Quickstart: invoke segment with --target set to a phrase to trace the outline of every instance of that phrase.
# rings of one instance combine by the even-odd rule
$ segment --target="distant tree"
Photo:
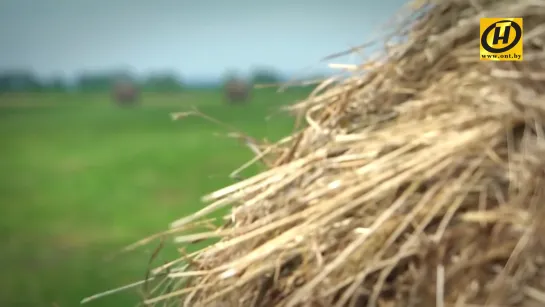
[[[258,68],[254,69],[251,75],[251,79],[252,83],[257,84],[263,84],[280,83],[282,80],[282,78],[278,72],[271,68],[270,68],[260,67],[262,68]]]
[[[65,91],[67,90],[67,86],[65,82],[61,77],[57,77],[52,80],[51,86],[53,90],[60,91]]]
[[[151,75],[143,82],[142,86],[143,90],[147,91],[158,92],[174,92],[182,90],[183,88],[182,82],[179,79],[174,73],[162,72],[164,73],[156,73]]]
[[[32,72],[24,70],[14,70],[10,71],[6,71],[0,74],[0,91],[7,92],[34,92],[43,90],[44,86],[38,77],[35,76]]]
[[[138,103],[139,91],[135,76],[127,70],[121,69],[109,70],[90,72],[83,72],[79,74],[75,83],[75,90],[82,92],[101,92],[99,93],[109,92],[114,102],[124,105],[132,105]]]
[[[77,82],[77,86],[78,90],[87,92],[98,91],[106,91],[110,89],[113,78],[109,76],[102,74],[98,74],[84,73],[79,76]]]
[[[44,89],[51,92],[62,92],[67,91],[68,87],[67,83],[65,81],[62,77],[58,76],[57,76],[50,78],[43,83],[44,85]]]
[[[222,79],[222,83],[225,84],[230,81],[235,79],[237,80],[242,79],[242,78],[239,72],[233,69],[230,69],[223,74]]]
[[[4,74],[0,74],[0,92],[8,92],[10,88],[10,82],[8,77]]]
[[[106,91],[110,91],[113,85],[117,82],[123,81],[126,82],[135,83],[134,78],[135,79],[131,73],[124,70],[110,70],[112,71],[94,72],[96,73],[85,72],[81,74],[78,78],[77,82],[77,86],[78,90],[83,91],[90,92],[98,91],[102,92]]]

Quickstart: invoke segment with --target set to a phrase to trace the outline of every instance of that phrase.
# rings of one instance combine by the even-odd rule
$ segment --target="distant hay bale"
[[[352,76],[335,83],[326,81],[306,100],[290,108],[306,121],[307,126],[266,150],[263,155],[276,161],[269,170],[203,197],[210,206],[171,224],[178,244],[219,237],[220,242],[161,267],[151,273],[163,283],[148,293],[147,304],[162,302],[167,306],[539,306],[545,306],[545,88],[545,2],[524,0],[444,0],[431,3],[420,1],[412,3],[417,12],[400,32],[407,38],[390,45],[382,59],[354,70]],[[524,17],[524,62],[479,61],[479,18],[488,16]],[[204,230],[209,224],[195,221],[231,204],[233,208],[224,226],[214,231]],[[192,234],[179,234],[193,227]]]
[[[117,105],[123,106],[132,106],[136,105],[139,101],[139,91],[135,84],[131,82],[125,81],[118,81],[113,84],[111,95],[113,100]]]
[[[226,82],[224,90],[225,98],[228,104],[243,104],[249,102],[250,96],[251,86],[247,83],[242,80],[238,79],[231,79]]]

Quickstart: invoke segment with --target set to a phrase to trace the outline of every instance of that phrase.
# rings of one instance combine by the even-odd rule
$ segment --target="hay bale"
[[[205,197],[210,206],[171,225],[178,234],[184,229],[204,227],[193,222],[216,210],[234,204],[233,210],[222,229],[182,235],[175,239],[180,243],[209,238],[221,238],[220,242],[158,269],[155,274],[168,274],[167,287],[151,293],[147,303],[164,302],[168,305],[203,306],[545,306],[545,205],[545,142],[544,31],[545,5],[543,1],[510,0],[444,0],[431,3],[413,3],[420,14],[413,14],[405,32],[407,39],[389,47],[383,59],[368,71],[356,69],[353,76],[335,84],[324,83],[321,91],[293,107],[293,111],[305,116],[308,126],[270,148],[268,156],[277,159],[274,167],[254,177],[217,191]],[[524,18],[524,62],[479,61],[479,16],[515,16]]]
[[[249,84],[240,79],[234,78],[227,81],[224,88],[224,92],[227,103],[232,104],[243,104],[249,102],[251,88]]]
[[[112,99],[117,105],[122,106],[132,106],[136,105],[139,101],[139,91],[137,87],[134,83],[127,81],[116,81],[112,87],[111,93]]]

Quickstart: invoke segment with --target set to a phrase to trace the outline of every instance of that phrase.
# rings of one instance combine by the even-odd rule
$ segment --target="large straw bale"
[[[207,238],[220,238],[219,243],[153,271],[168,276],[146,302],[174,306],[398,306],[545,306],[545,26],[545,0],[445,0],[432,2],[418,1],[411,4],[414,12],[400,30],[399,35],[385,48],[384,57],[356,69],[351,77],[335,82],[326,81],[307,99],[291,108],[306,125],[264,152],[277,161],[272,168],[256,176],[210,194],[203,199],[211,204],[200,212],[172,223],[172,232],[187,228],[209,213],[232,204],[232,212],[222,229],[177,236],[180,243]],[[524,17],[524,62],[479,61],[479,17]]]

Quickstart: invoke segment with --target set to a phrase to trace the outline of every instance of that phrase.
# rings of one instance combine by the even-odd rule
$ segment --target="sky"
[[[165,70],[173,71],[185,78],[216,78],[228,71],[246,73],[254,67],[270,67],[289,75],[327,71],[327,65],[318,61],[323,57],[361,44],[380,34],[386,24],[407,0],[277,0],[273,1],[245,0],[155,0],[151,1],[137,0],[0,0],[0,70],[13,69],[31,69],[41,76],[61,75],[65,77],[75,76],[79,72],[106,69],[128,69],[139,74]],[[360,61],[355,56],[342,62]]]

